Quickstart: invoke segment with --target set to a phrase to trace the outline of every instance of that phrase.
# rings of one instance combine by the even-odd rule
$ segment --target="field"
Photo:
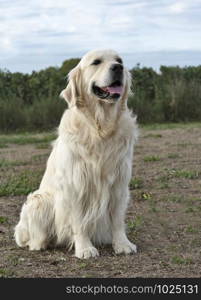
[[[0,277],[201,277],[201,124],[171,125],[146,126],[141,129],[139,141],[135,149],[135,156],[133,164],[133,177],[130,183],[131,194],[130,205],[127,213],[126,224],[129,238],[138,245],[138,253],[130,256],[115,256],[110,245],[99,248],[101,256],[97,259],[81,260],[73,257],[73,252],[68,253],[65,249],[53,249],[37,252],[31,252],[17,247],[13,238],[13,229],[18,220],[21,207],[26,198],[26,194],[37,188],[45,168],[46,160],[51,149],[50,142],[54,137],[54,133],[34,134],[0,135],[0,273]]]

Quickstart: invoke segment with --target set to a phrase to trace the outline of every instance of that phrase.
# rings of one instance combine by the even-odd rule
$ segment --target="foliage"
[[[60,68],[52,67],[37,72],[33,71],[31,74],[13,73],[6,70],[0,70],[0,131],[5,132],[12,131],[33,130],[41,131],[54,128],[58,125],[62,114],[67,105],[65,101],[61,100],[59,97],[60,92],[65,88],[67,79],[66,75],[68,74],[70,70],[76,66],[80,59],[71,59],[64,62]]]
[[[137,115],[140,123],[149,123],[178,122],[198,121],[201,117],[201,66],[193,67],[187,67],[181,68],[177,66],[171,67],[161,66],[159,74],[150,68],[140,68],[138,64],[136,67],[131,70],[133,82],[132,90],[134,91],[133,95],[129,97],[129,106]]]
[[[66,76],[72,68],[76,66],[80,59],[71,59],[63,62],[62,67],[51,67],[37,72],[33,70],[32,74],[12,73],[6,70],[0,70],[0,132],[31,130],[40,131],[55,128],[59,123],[62,114],[67,105],[65,101],[59,99],[59,95],[66,85]],[[171,67],[161,66],[159,74],[151,68],[142,67],[138,64],[131,70],[132,80],[132,94],[129,98],[128,105],[138,117],[138,121],[145,124],[149,123],[178,122],[200,121],[201,117],[201,66],[194,67],[192,66],[182,68],[177,66]]]

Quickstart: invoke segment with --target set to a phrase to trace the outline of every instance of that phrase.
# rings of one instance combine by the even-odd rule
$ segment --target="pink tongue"
[[[121,94],[123,90],[123,87],[119,86],[115,86],[117,87],[109,87],[103,88],[103,89],[111,94]]]

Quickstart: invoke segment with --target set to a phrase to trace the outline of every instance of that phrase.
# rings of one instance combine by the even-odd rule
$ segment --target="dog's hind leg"
[[[48,243],[53,236],[54,228],[53,223],[54,225],[54,216],[53,197],[48,193],[41,193],[40,190],[29,195],[26,202],[23,206],[20,216],[20,220],[15,229],[15,239],[17,244],[21,247],[29,246],[29,250],[38,250],[45,249]]]
[[[27,209],[28,207],[27,203],[24,203],[23,207],[22,207],[20,215],[20,219],[19,223],[15,226],[15,230],[14,234],[15,240],[18,246],[22,247],[26,247],[30,238],[29,234],[28,221],[28,213]]]

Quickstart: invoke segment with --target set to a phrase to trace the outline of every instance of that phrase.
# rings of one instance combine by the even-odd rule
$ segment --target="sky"
[[[161,65],[177,65],[184,66],[201,64],[201,0],[119,0],[4,0],[0,0],[0,69],[6,69],[12,72],[19,72],[30,73],[34,70],[40,70],[50,66],[60,66],[65,59],[80,57],[88,51],[94,49],[113,49],[119,52],[128,68],[133,68],[138,62],[142,66],[152,67],[157,71]]]

